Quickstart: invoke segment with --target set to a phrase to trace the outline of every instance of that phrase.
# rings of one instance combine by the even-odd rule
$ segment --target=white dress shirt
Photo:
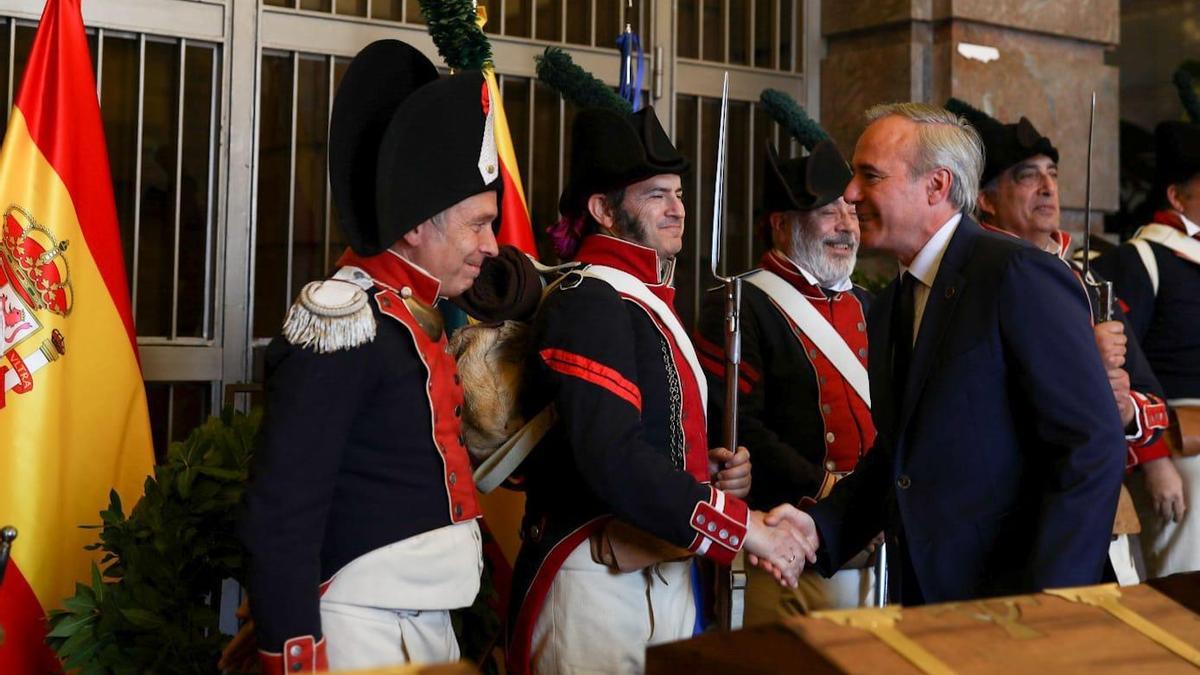
[[[901,278],[905,272],[912,275],[917,282],[914,286],[914,321],[912,334],[914,346],[918,337],[924,311],[932,285],[936,277],[943,257],[947,247],[962,218],[962,213],[958,212],[954,215],[935,232],[912,260],[910,266],[900,265]]]
[[[1175,212],[1178,213],[1185,227],[1185,232],[1188,237],[1195,237],[1200,231],[1200,226],[1179,212]]]

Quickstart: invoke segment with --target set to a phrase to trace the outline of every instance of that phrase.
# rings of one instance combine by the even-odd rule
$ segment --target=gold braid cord
[[[954,675],[955,671],[927,650],[900,631],[895,625],[902,619],[901,608],[897,606],[889,606],[881,608],[867,608],[847,610],[815,611],[811,616],[833,622],[837,625],[861,629],[871,633],[920,670],[928,675]]]
[[[1171,634],[1165,630],[1124,605],[1120,603],[1121,593],[1117,584],[1049,590],[1044,591],[1048,594],[1074,602],[1103,609],[1118,620],[1187,661],[1200,669],[1200,651]]]

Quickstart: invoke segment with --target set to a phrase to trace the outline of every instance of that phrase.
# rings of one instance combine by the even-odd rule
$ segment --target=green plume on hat
[[[1200,99],[1197,95],[1195,88],[1193,77],[1188,68],[1191,63],[1186,63],[1176,70],[1173,76],[1173,82],[1177,89],[1180,100],[1186,112],[1192,123],[1200,124]]]
[[[791,96],[784,92],[776,89],[764,89],[760,96],[760,101],[765,112],[776,122],[787,129],[789,133],[810,152],[819,142],[829,139],[829,135],[806,112]]]
[[[481,70],[492,65],[492,51],[487,36],[476,23],[476,10],[472,0],[420,0],[421,11],[426,20],[429,33],[440,54],[447,65],[456,70]]]
[[[554,89],[565,99],[583,108],[608,108],[624,114],[632,113],[632,106],[603,82],[573,62],[572,58],[560,48],[547,47],[543,55],[535,58],[537,75],[540,81]]]
[[[982,126],[997,122],[993,117],[960,99],[952,97],[946,101],[945,108],[956,115],[964,118],[974,127],[978,130]]]

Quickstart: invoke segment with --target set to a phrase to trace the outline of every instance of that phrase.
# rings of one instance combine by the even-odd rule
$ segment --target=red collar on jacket
[[[646,285],[654,294],[672,307],[675,289],[671,286],[674,267],[674,260],[668,263],[669,269],[660,277],[660,263],[657,253],[654,249],[632,242],[601,234],[592,234],[584,238],[574,259],[578,262],[608,266],[630,274]]]
[[[1188,235],[1188,228],[1183,219],[1182,215],[1176,211],[1172,210],[1160,210],[1155,213],[1152,222],[1158,224],[1166,225],[1176,229],[1186,235]],[[1193,238],[1200,239],[1200,232],[1195,235],[1191,235]]]
[[[794,262],[776,249],[772,249],[764,253],[760,261],[760,265],[763,269],[771,272],[783,278],[806,296],[823,300],[827,298],[821,288],[811,282]]]
[[[403,296],[402,289],[408,287],[415,298],[429,305],[436,303],[440,289],[440,281],[414,263],[402,257],[389,249],[377,255],[366,257],[360,256],[348,248],[337,262],[337,266],[354,266],[363,269],[379,286],[398,293]]]
[[[1050,238],[1057,248],[1057,251],[1048,251],[1058,256],[1061,259],[1069,262],[1069,254],[1071,238],[1068,232],[1061,230],[1057,230],[1051,234]],[[1016,238],[1021,238],[1014,233],[986,223],[979,223],[986,230],[1002,234]]]
[[[1071,237],[1068,232],[1061,230],[1057,230],[1050,235],[1052,240],[1058,245],[1057,255],[1061,259],[1069,261],[1069,254],[1071,241]]]

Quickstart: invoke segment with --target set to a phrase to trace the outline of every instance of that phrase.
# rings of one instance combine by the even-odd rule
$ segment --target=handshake
[[[744,546],[751,563],[773,574],[780,585],[795,588],[806,563],[815,563],[819,540],[814,522],[809,515],[789,504],[782,504],[769,512],[751,511]],[[739,446],[734,453],[723,447],[713,448],[709,450],[710,472],[715,487],[740,498],[745,498],[749,492],[751,481],[751,464],[747,448]]]
[[[812,564],[816,562],[816,553],[819,546],[819,539],[814,521],[808,514],[789,504],[781,504],[767,513],[751,510],[744,547],[750,563],[773,574],[778,583],[789,588],[795,588],[806,563]]]

